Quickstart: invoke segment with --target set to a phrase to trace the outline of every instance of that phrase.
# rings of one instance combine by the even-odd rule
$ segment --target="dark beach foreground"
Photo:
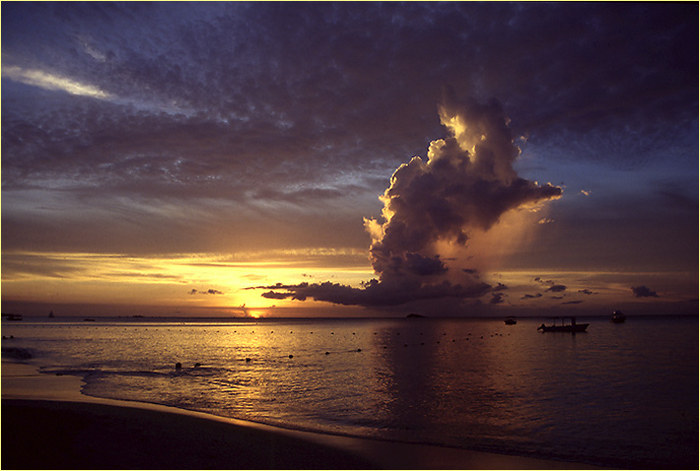
[[[578,464],[434,446],[381,441],[289,430],[157,405],[93,398],[79,394],[80,379],[73,377],[59,377],[39,374],[26,365],[2,364],[2,442],[1,469],[582,469],[591,467]]]
[[[371,463],[349,452],[292,437],[181,414],[169,414],[156,411],[96,404],[52,401],[2,400],[2,469],[268,469],[289,468],[294,469],[371,468]]]

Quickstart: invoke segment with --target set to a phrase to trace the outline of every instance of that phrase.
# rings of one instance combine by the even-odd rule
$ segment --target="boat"
[[[515,318],[511,317],[507,318],[504,321],[506,325],[514,325],[518,322],[517,321]]]
[[[582,324],[576,324],[576,318],[574,317],[568,318],[572,321],[568,324],[564,324],[564,317],[560,317],[556,318],[553,318],[553,324],[547,327],[544,323],[536,329],[539,331],[546,332],[566,332],[570,333],[585,332],[589,325],[588,323]],[[561,324],[557,326],[557,319],[561,320]]]
[[[616,323],[624,323],[626,319],[626,317],[621,311],[617,310],[615,310],[612,315],[611,320],[611,322]]]

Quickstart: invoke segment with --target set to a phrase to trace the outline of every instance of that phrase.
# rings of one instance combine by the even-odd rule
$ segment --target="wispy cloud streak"
[[[2,67],[2,76],[21,83],[39,87],[48,90],[54,90],[63,91],[73,95],[85,96],[105,100],[113,99],[112,95],[92,85],[79,82],[68,77],[58,75],[41,70],[24,68],[10,65]]]

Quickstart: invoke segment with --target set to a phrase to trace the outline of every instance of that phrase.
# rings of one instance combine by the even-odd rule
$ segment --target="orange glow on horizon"
[[[358,285],[374,276],[365,253],[358,257],[353,250],[333,249],[310,249],[285,252],[246,254],[176,254],[169,257],[141,257],[112,254],[17,252],[4,254],[2,278],[3,300],[55,303],[120,304],[178,306],[188,309],[212,308],[218,312],[222,310],[238,315],[261,317],[267,308],[292,306],[299,302],[282,299],[269,299],[261,296],[267,289],[249,289],[259,286],[269,286],[277,283],[296,284],[304,282],[321,282],[329,279],[346,284]],[[235,306],[249,306],[245,311]]]

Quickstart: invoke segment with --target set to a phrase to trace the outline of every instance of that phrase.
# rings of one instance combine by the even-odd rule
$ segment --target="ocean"
[[[34,364],[47,374],[75,375],[84,379],[83,393],[94,396],[157,403],[289,428],[362,437],[431,444],[621,468],[698,468],[698,316],[630,316],[624,324],[613,324],[606,318],[577,319],[591,324],[586,333],[573,334],[536,331],[543,319],[520,318],[516,325],[505,325],[502,319],[180,319],[95,318],[91,323],[78,319],[30,319],[2,322],[2,359]]]

